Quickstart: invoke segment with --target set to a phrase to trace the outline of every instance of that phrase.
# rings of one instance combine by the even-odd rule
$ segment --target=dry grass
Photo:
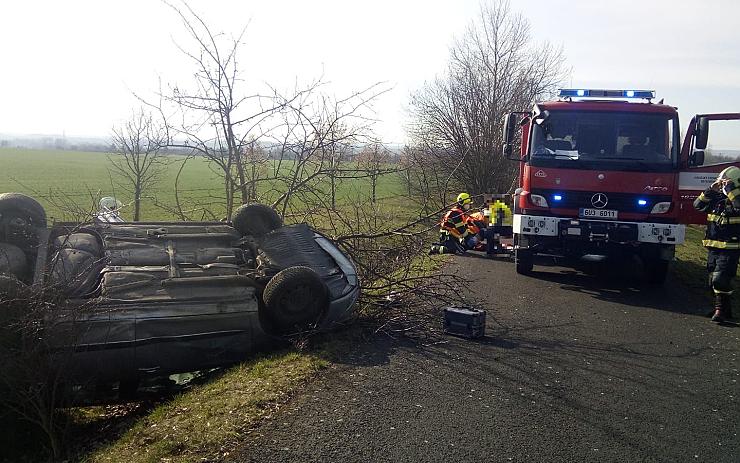
[[[327,366],[328,362],[319,355],[291,352],[278,353],[233,367],[219,378],[190,390],[159,406],[141,418],[117,441],[83,458],[85,462],[187,462],[208,460],[226,456],[240,443],[240,437],[259,421],[275,412],[291,395],[297,388]]]

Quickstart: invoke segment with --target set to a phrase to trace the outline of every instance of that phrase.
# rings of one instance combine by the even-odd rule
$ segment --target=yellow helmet
[[[731,166],[726,168],[719,174],[718,179],[727,179],[733,182],[736,186],[740,186],[740,168],[735,166]]]
[[[470,196],[468,193],[462,192],[464,193],[460,193],[457,197],[457,202],[461,205],[472,203],[472,199],[471,201]]]

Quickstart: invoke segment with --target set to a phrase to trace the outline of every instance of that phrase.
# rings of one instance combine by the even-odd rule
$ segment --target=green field
[[[68,212],[73,205],[84,210],[92,210],[101,196],[115,196],[126,204],[132,200],[131,196],[121,185],[121,179],[114,176],[109,170],[111,163],[107,155],[103,153],[45,150],[15,149],[0,149],[0,192],[18,192],[31,195],[44,205],[48,216],[56,220],[70,219]],[[188,208],[193,219],[197,220],[223,217],[225,203],[222,182],[205,158],[194,158],[189,160],[180,177],[179,186],[183,207]],[[185,157],[172,155],[167,157],[169,165],[160,182],[145,194],[142,204],[142,220],[166,220],[177,219],[170,209],[175,205],[175,177]],[[397,197],[400,191],[400,182],[394,174],[380,176],[378,184],[378,195],[385,207],[399,204]],[[370,179],[341,180],[337,195],[345,202],[357,196],[366,196],[370,186]],[[129,206],[122,211],[124,218],[131,218],[133,207]],[[209,209],[213,214],[212,218],[203,214],[201,209]],[[273,196],[282,189],[277,185],[272,185]],[[271,185],[263,185],[266,191]]]

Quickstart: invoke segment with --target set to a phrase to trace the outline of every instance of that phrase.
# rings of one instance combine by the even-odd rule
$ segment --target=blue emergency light
[[[561,201],[563,197],[561,196],[563,195],[555,194],[557,195],[553,195],[553,200],[556,201]]]
[[[643,206],[647,205],[647,200],[643,199],[638,199],[638,201],[637,201],[639,206]]]
[[[651,99],[655,98],[655,90],[635,90],[631,89],[619,90],[597,89],[559,89],[559,97],[595,98],[624,98],[647,99]]]

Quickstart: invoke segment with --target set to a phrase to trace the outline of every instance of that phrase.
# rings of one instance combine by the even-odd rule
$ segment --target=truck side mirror
[[[518,153],[514,153],[514,139],[518,128],[521,124],[519,122],[517,113],[510,113],[504,116],[503,125],[503,139],[502,152],[504,157],[510,160],[521,161],[522,159]]]
[[[504,144],[511,144],[516,131],[517,123],[517,118],[515,113],[510,113],[504,116],[503,127],[503,136]]]
[[[696,122],[695,135],[695,146],[697,150],[702,150],[706,149],[708,141],[709,129],[709,120],[705,117],[698,117]]]
[[[688,163],[690,167],[700,166],[704,164],[705,156],[705,152],[701,150],[697,150],[689,155]]]
[[[503,145],[502,152],[504,156],[508,159],[512,159],[513,149],[513,139],[515,135],[517,126],[517,117],[515,113],[509,113],[504,116],[503,125]]]

